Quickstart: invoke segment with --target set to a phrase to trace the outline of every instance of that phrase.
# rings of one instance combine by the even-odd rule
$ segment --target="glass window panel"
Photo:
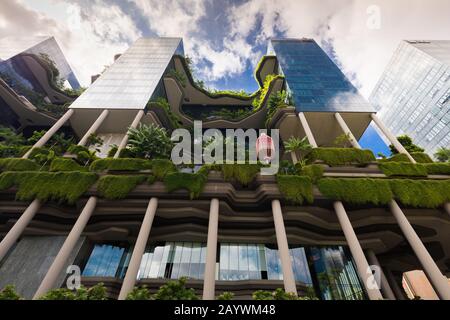
[[[281,263],[278,254],[278,250],[269,248],[266,247],[265,254],[266,252],[267,272],[269,281],[270,280],[283,280],[283,277],[281,267]]]
[[[175,252],[174,257],[172,270],[171,277],[172,279],[176,279],[179,277],[180,269],[181,258],[183,250],[183,243],[179,242],[175,243]]]
[[[183,277],[188,277],[189,275],[190,262],[192,250],[192,243],[183,243],[183,248],[180,265],[180,269],[178,278]]]

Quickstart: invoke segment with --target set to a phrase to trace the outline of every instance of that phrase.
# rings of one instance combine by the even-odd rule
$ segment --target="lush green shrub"
[[[314,199],[313,192],[313,186],[310,178],[305,176],[279,175],[278,174],[277,179],[278,187],[285,199],[297,204],[301,205],[305,203],[313,203]]]
[[[7,300],[21,300],[23,299],[16,291],[14,286],[13,285],[9,285],[4,288],[4,289],[0,291],[0,301]]]
[[[389,184],[389,180],[379,179],[347,178],[326,178],[319,180],[318,187],[321,193],[328,198],[343,201],[352,204],[365,204],[386,205],[394,197]]]
[[[433,161],[429,155],[425,153],[419,152],[415,152],[411,153],[411,155],[416,162],[419,163],[433,163]]]
[[[436,159],[440,162],[444,163],[446,162],[450,162],[450,148],[440,147],[434,155]]]
[[[90,301],[97,300],[107,300],[107,291],[103,283],[100,283],[88,289],[82,286],[79,290],[70,290],[65,288],[52,290],[40,298],[40,300],[54,300],[58,301],[69,300],[92,300]]]
[[[427,170],[425,166],[421,164],[417,164],[401,162],[386,162],[384,163],[379,163],[379,167],[384,174],[389,177],[394,176],[405,176],[422,177],[426,177],[428,174]]]
[[[43,201],[51,201],[66,202],[73,205],[97,180],[97,175],[93,173],[71,172],[58,172],[54,173],[46,172],[5,172],[0,175],[0,190],[5,190],[16,186],[18,189],[16,196],[18,200],[25,201],[30,201],[36,199]]]
[[[228,301],[233,300],[234,296],[235,296],[234,293],[229,292],[225,292],[223,293],[217,297],[217,300],[222,301]]]
[[[225,164],[221,166],[222,172],[225,180],[229,181],[233,181],[233,180],[237,181],[243,185],[243,186],[247,186],[254,181],[256,177],[260,171],[261,167],[257,164]]]
[[[124,176],[120,175],[114,176],[110,175],[108,176],[104,176],[100,178],[97,185],[97,189],[101,197],[111,200],[122,199],[126,198],[130,192],[136,188],[136,186],[146,181],[147,177],[145,176]]]
[[[388,181],[396,199],[404,205],[413,207],[424,208],[436,208],[450,201],[450,180],[439,181],[435,180],[411,180],[401,179],[403,180],[396,179]]]
[[[154,300],[197,300],[199,299],[195,293],[195,289],[186,289],[186,278],[182,278],[176,281],[169,281],[164,285],[160,287],[160,288],[154,296]]]
[[[308,154],[307,158],[309,163],[313,163],[318,160],[324,161],[328,165],[333,166],[342,166],[358,164],[359,165],[366,165],[371,162],[377,160],[371,150],[364,150],[353,148],[315,148]]]
[[[424,153],[417,152],[415,153],[410,153],[410,154],[414,160],[418,163],[433,163],[432,159],[426,154]],[[378,161],[380,162],[411,162],[407,155],[405,154],[396,154],[391,157],[386,159],[382,159]]]
[[[191,199],[198,198],[203,190],[208,178],[207,175],[199,173],[195,173],[173,172],[175,173],[170,173],[165,176],[164,181],[166,188],[168,192],[172,192],[183,189],[188,191]]]
[[[297,164],[296,166],[297,174],[301,176],[306,176],[310,177],[313,184],[315,184],[323,177],[324,171],[324,167],[321,165],[312,165],[302,166]]]
[[[32,171],[39,170],[40,166],[36,163],[33,161],[27,159],[15,158],[7,158],[5,159],[0,159],[0,170],[3,171]]]
[[[127,295],[126,300],[154,300],[149,290],[146,286],[144,286],[140,288],[136,287]]]
[[[136,157],[150,159],[169,159],[172,150],[173,144],[165,129],[152,124],[150,125],[141,124],[139,128],[129,130],[129,136],[128,147]]]
[[[0,145],[0,158],[14,158],[21,157],[26,154],[26,152],[32,147],[28,146],[10,146]]]
[[[80,166],[77,162],[70,158],[65,158],[60,157],[56,158],[51,162],[50,169],[51,172],[64,172],[79,171],[84,172],[88,171],[88,168]]]
[[[280,79],[284,79],[284,76],[271,74],[269,76],[268,74],[264,82],[264,86],[261,88],[260,95],[254,99],[253,103],[254,109],[254,111],[258,111],[264,104],[264,103],[268,102],[268,98],[270,98],[266,95],[269,93],[273,83],[277,80]]]
[[[407,135],[401,135],[403,136],[398,136],[397,139],[404,148],[410,153],[419,152],[419,153],[424,152],[424,149],[414,144],[412,138]],[[400,152],[392,145],[389,146],[389,147],[393,155],[397,154]]]
[[[254,301],[255,300],[312,300],[311,298],[305,297],[299,297],[296,295],[292,293],[286,293],[283,289],[279,288],[274,291],[273,292],[261,290],[254,292],[252,296]]]
[[[104,159],[100,159],[93,162],[90,167],[90,170],[95,172],[108,171],[139,171],[148,170],[152,169],[152,163],[148,160],[143,159],[121,158],[117,159],[109,158]]]
[[[423,164],[425,167],[429,175],[450,175],[450,163],[430,163],[426,164]]]
[[[152,160],[151,165],[152,172],[155,177],[159,180],[163,180],[166,175],[170,173],[176,172],[177,170],[175,166],[172,162],[173,161],[162,159],[154,159],[156,160]]]

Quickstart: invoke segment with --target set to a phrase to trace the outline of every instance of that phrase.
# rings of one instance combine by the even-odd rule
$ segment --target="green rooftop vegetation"
[[[62,203],[74,204],[97,180],[97,175],[93,173],[77,172],[33,172],[5,172],[0,175],[0,190],[6,190],[15,187],[17,188],[16,198],[21,201],[30,201],[38,199],[44,202],[49,201],[54,201]]]
[[[305,176],[287,175],[277,175],[277,181],[278,187],[281,193],[285,199],[297,205],[307,204],[311,204],[314,202],[313,189],[313,185],[310,177]]]
[[[401,176],[422,177],[426,177],[428,174],[427,168],[421,164],[406,163],[398,162],[387,162],[383,163],[379,163],[379,167],[384,174],[389,177],[396,176]]]
[[[40,166],[35,162],[31,160],[18,158],[7,158],[5,159],[0,159],[0,171],[36,171],[40,169]]]
[[[116,159],[112,158],[107,158],[105,159],[99,159],[93,162],[90,167],[90,170],[94,172],[111,171],[135,171],[152,170],[152,161],[144,159],[128,158],[120,158]]]
[[[100,196],[109,200],[123,199],[127,197],[131,191],[133,191],[138,185],[148,181],[148,177],[144,175],[125,176],[123,175],[108,175],[100,178],[97,185],[97,190]]]
[[[322,161],[326,164],[333,167],[342,166],[348,166],[355,165],[364,166],[377,160],[371,150],[364,150],[353,148],[315,148],[308,154],[306,158],[309,163],[313,163],[317,161]]]

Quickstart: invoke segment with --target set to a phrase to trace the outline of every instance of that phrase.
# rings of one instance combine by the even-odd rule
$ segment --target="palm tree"
[[[291,154],[292,160],[295,163],[299,162],[303,162],[304,161],[303,157],[307,155],[312,149],[313,148],[306,136],[302,139],[295,137],[291,137],[289,140],[285,141],[284,145],[285,147],[285,152]],[[297,152],[299,152],[300,156],[300,161],[297,158]]]
[[[437,151],[434,155],[439,162],[450,162],[450,149],[442,147],[437,150]]]

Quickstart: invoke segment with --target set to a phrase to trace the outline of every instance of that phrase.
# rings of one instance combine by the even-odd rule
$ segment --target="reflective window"
[[[285,75],[288,88],[288,91],[292,94],[296,106],[299,111],[321,112],[325,111],[370,112],[374,110],[367,101],[359,94],[357,90],[340,70],[314,40],[271,40],[269,47],[269,54],[273,54],[277,56],[280,65],[281,73]]]
[[[360,282],[354,265],[349,256],[342,247],[337,247],[335,248],[310,248],[310,255],[319,285],[322,298],[326,300],[360,300],[365,298],[364,291]]]
[[[175,53],[182,53],[182,38],[142,38],[137,41],[96,81],[71,105],[71,108],[129,109],[144,109],[150,99],[155,91],[162,77],[172,58]]]
[[[201,243],[181,242],[167,242],[169,243],[152,245],[148,246],[141,261],[138,277],[140,279],[177,279],[182,277],[186,277],[192,279],[203,279],[204,271],[204,267],[206,259],[206,245]]]
[[[91,253],[87,263],[83,271],[82,275],[88,277],[117,277],[122,278],[125,274],[130,256],[128,248],[110,245],[95,245]]]

